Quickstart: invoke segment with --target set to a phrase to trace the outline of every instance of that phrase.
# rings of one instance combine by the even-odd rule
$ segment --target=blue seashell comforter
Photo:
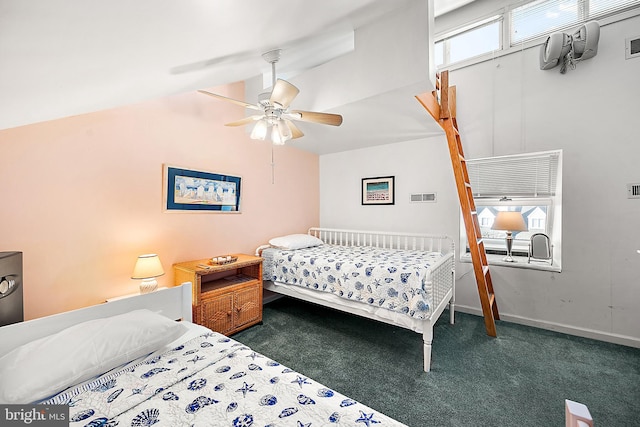
[[[404,426],[398,422],[278,363],[223,335],[213,332],[196,337],[159,356],[150,357],[125,369],[111,372],[90,383],[70,389],[42,403],[47,404],[68,404],[70,408],[70,426],[158,426],[225,426],[234,427],[351,425],[356,426]]]
[[[325,244],[303,249],[287,250],[268,248],[263,250],[263,279],[332,293],[340,297],[401,313],[417,319],[428,319],[433,302],[426,283],[430,269],[444,257],[441,253],[416,250],[385,249],[365,246],[351,247]]]

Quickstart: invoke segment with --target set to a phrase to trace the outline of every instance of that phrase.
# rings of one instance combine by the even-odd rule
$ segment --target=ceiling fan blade
[[[216,94],[203,90],[198,90],[198,92],[223,100],[234,103],[234,104],[242,106],[246,108],[254,109],[255,110],[262,111],[262,108],[256,105],[247,103],[246,102],[237,100],[220,95]]]
[[[299,92],[298,88],[292,84],[282,79],[278,79],[271,93],[270,100],[270,104],[278,104],[282,106],[282,108],[286,109]]]
[[[308,111],[296,110],[290,112],[292,119],[299,120],[309,122],[332,125],[333,126],[340,126],[343,120],[342,116],[337,114],[314,112]]]
[[[284,120],[289,127],[291,131],[292,137],[292,139],[295,139],[304,136],[304,133],[290,120],[288,120],[284,119]]]
[[[258,120],[264,116],[258,115],[252,115],[254,116],[247,117],[243,119],[225,124],[225,126],[240,126],[248,124]]]

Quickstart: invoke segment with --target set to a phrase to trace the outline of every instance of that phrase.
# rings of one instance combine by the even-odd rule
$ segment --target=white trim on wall
[[[640,348],[640,339],[633,337],[590,329],[586,328],[582,328],[570,325],[551,322],[500,312],[500,320],[512,323],[539,328],[552,331],[611,343],[633,347]],[[483,315],[481,309],[456,303],[456,311],[479,316]],[[500,327],[498,324],[497,329],[498,336],[500,336]]]

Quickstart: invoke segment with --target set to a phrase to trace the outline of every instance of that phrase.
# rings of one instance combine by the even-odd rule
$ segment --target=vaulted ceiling
[[[433,18],[422,12],[427,10],[425,0],[325,0],[319,1],[269,0],[135,0],[0,0],[0,129],[95,111],[244,80],[247,84],[247,101],[254,102],[263,85],[262,73],[270,74],[270,66],[260,55],[274,48],[282,49],[282,58],[277,64],[278,75],[289,80],[302,90],[293,107],[298,109],[335,112],[344,115],[344,123],[340,128],[304,123],[300,127],[307,135],[293,142],[302,149],[323,153],[419,138],[439,132],[412,96],[430,89],[428,53],[428,27]],[[471,0],[435,0],[435,15],[467,3]]]

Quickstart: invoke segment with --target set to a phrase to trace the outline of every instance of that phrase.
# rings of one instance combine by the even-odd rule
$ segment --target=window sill
[[[546,271],[561,273],[561,267],[554,261],[554,265],[550,265],[548,262],[536,261],[527,262],[527,257],[523,256],[513,256],[515,262],[509,262],[503,261],[504,255],[487,254],[487,260],[490,265],[505,267]],[[471,256],[468,252],[460,256],[460,261],[464,263],[472,263]]]

